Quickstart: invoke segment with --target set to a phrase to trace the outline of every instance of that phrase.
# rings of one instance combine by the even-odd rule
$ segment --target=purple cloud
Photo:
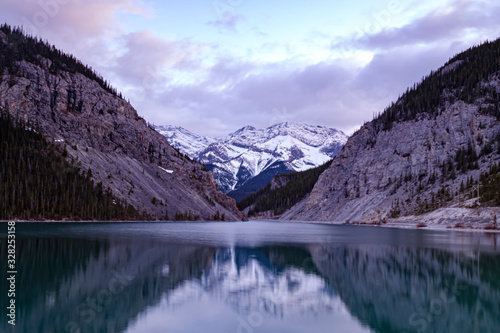
[[[332,40],[336,48],[344,47],[347,55],[360,51],[372,57],[362,64],[332,58],[321,62],[299,63],[297,53],[290,49],[290,60],[269,63],[227,55],[218,45],[210,45],[176,37],[167,40],[148,30],[128,32],[120,24],[117,13],[124,11],[130,14],[149,15],[141,2],[133,0],[78,0],[61,3],[57,9],[45,10],[38,0],[26,0],[21,3],[12,1],[0,11],[0,19],[17,26],[24,20],[35,22],[37,17],[43,24],[33,25],[45,39],[92,66],[121,90],[131,101],[141,115],[151,122],[180,125],[202,134],[222,136],[244,125],[263,127],[287,120],[331,126],[350,132],[382,110],[415,82],[443,64],[449,57],[487,38],[496,38],[500,27],[500,4],[492,1],[453,1],[397,28]],[[246,17],[227,11],[217,20],[206,23],[222,31],[236,31]],[[266,37],[261,48],[255,47],[252,52],[268,51],[277,43]],[[328,34],[315,31],[311,37],[318,36],[318,45],[323,45]],[[43,22],[40,15],[46,15],[49,19]]]
[[[141,85],[148,89],[160,88],[169,81],[164,72],[173,69],[188,70],[200,66],[197,59],[203,46],[199,44],[194,44],[186,40],[174,40],[168,41],[158,37],[151,31],[140,31],[124,35],[120,38],[123,49],[120,55],[115,58],[112,69],[118,78],[128,84]]]
[[[491,37],[496,38],[500,27],[500,4],[497,2],[481,2],[466,0],[455,0],[445,6],[438,8],[427,14],[400,28],[385,29],[375,34],[369,34],[361,36],[354,40],[354,45],[362,48],[387,50],[389,48],[398,48],[421,43],[425,44],[436,43],[442,41],[449,41],[453,39],[462,39],[471,33],[479,33],[487,31],[492,33]],[[488,37],[484,35],[484,40]]]
[[[216,68],[224,67],[222,71],[213,71],[209,79],[196,85],[172,87],[161,94],[161,104],[165,111],[157,114],[158,123],[171,122],[171,115],[181,112],[185,115],[183,124],[191,129],[200,131],[210,135],[221,136],[238,127],[248,124],[260,127],[269,126],[275,121],[291,120],[314,124],[320,124],[345,128],[355,127],[359,120],[359,113],[366,109],[350,86],[355,77],[354,73],[347,70],[337,63],[321,63],[300,69],[286,69],[287,65],[279,66],[273,65],[271,69],[263,68],[261,74],[251,74],[255,67],[243,63],[239,65],[235,63],[228,67],[218,64]],[[225,82],[229,76],[233,82],[217,93],[212,92],[213,82]],[[200,116],[209,123],[219,126],[211,129],[205,127],[205,121],[200,121]],[[348,96],[359,103],[354,104],[344,101]]]

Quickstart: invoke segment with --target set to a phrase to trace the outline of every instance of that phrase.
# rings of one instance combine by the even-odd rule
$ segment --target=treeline
[[[121,94],[89,66],[85,65],[80,61],[76,59],[73,55],[67,54],[57,49],[52,45],[35,37],[25,35],[21,28],[12,27],[6,24],[0,25],[0,31],[6,35],[7,39],[7,43],[0,43],[0,75],[5,73],[6,70],[8,74],[15,75],[20,74],[17,62],[24,60],[43,67],[44,58],[49,59],[51,62],[49,70],[53,73],[63,71],[73,73],[79,73],[96,82],[104,89],[108,92],[118,97],[122,98]]]
[[[491,104],[486,108],[480,110],[495,117],[500,120],[499,93],[495,87],[478,84],[486,81],[493,74],[500,71],[500,38],[492,42],[486,42],[478,46],[469,49],[457,55],[451,59],[438,71],[432,72],[419,83],[408,89],[397,101],[393,103],[374,119],[375,128],[379,131],[384,130],[390,130],[395,122],[409,121],[416,119],[422,115],[438,116],[444,109],[446,102],[453,103],[460,100],[470,103],[480,97],[486,97],[485,104]]]
[[[94,184],[91,170],[81,172],[62,157],[68,153],[44,139],[31,124],[22,122],[16,121],[6,112],[0,110],[0,219],[33,219],[37,220],[50,219],[97,220],[137,220],[145,218],[131,206],[113,197],[110,190],[103,187],[102,183]]]
[[[331,164],[332,160],[318,167],[305,171],[286,174],[275,176],[275,179],[281,178],[280,181],[287,184],[274,190],[271,189],[271,183],[269,183],[263,188],[240,201],[237,205],[241,211],[248,207],[254,205],[248,212],[248,217],[261,212],[272,210],[275,215],[281,214],[303,199],[307,194],[311,192],[318,179],[322,172],[326,170]]]

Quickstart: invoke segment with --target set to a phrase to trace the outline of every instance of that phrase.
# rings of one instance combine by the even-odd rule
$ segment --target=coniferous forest
[[[141,219],[140,214],[131,206],[113,197],[111,191],[103,187],[102,183],[94,184],[91,169],[81,172],[63,158],[68,155],[66,151],[46,141],[31,124],[17,122],[7,113],[1,110],[0,115],[0,219],[34,219],[39,220],[69,218],[73,220],[90,220]]]
[[[7,69],[7,74],[16,75],[18,67],[16,63],[23,60],[34,64],[41,65],[45,58],[51,60],[50,71],[53,73],[64,71],[72,73],[79,73],[96,82],[104,89],[108,92],[121,98],[121,94],[89,66],[85,65],[73,56],[63,52],[48,43],[37,38],[25,35],[21,28],[13,28],[6,24],[0,25],[0,31],[4,33],[7,37],[9,46],[0,42],[0,73],[4,73]]]
[[[285,185],[275,189],[272,188],[272,181],[263,188],[257,192],[252,194],[236,204],[241,211],[248,207],[254,205],[249,211],[247,215],[251,216],[258,213],[272,210],[275,215],[281,214],[303,199],[311,191],[322,172],[331,165],[332,160],[320,166],[305,171],[279,175],[275,176],[273,180],[278,180]]]
[[[420,116],[430,116],[435,117],[444,111],[446,103],[452,104],[458,100],[470,103],[479,97],[487,97],[486,102],[491,102],[491,106],[481,111],[500,119],[499,94],[495,88],[488,85],[482,85],[478,83],[486,81],[491,74],[500,71],[500,39],[490,42],[486,42],[476,47],[472,47],[449,60],[440,70],[432,72],[419,83],[408,89],[397,101],[393,103],[374,119],[375,129],[385,131],[390,130],[395,122],[402,122],[416,119]]]

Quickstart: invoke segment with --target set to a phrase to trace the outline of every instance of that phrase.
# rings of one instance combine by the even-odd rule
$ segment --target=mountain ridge
[[[202,150],[212,143],[217,141],[217,139],[212,137],[199,135],[184,128],[180,126],[168,125],[158,125],[150,124],[156,131],[165,136],[170,144],[181,152],[189,156],[190,158],[197,159],[197,152]]]
[[[168,141],[177,142],[177,147],[183,152],[205,164],[214,173],[217,184],[222,191],[233,197],[242,199],[247,194],[252,193],[261,188],[278,173],[287,173],[306,170],[321,165],[333,157],[342,147],[347,140],[347,136],[342,131],[322,126],[302,124],[291,122],[284,122],[261,129],[250,126],[245,126],[220,139],[201,137],[182,128],[170,126],[155,126],[155,129],[167,137]],[[185,138],[186,142],[179,142],[181,137]],[[204,149],[193,149],[193,147],[204,147]]]

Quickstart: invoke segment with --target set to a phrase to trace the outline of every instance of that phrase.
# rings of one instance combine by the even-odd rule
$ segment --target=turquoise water
[[[446,231],[408,230],[371,227],[261,222],[228,223],[16,223],[17,276],[16,287],[16,327],[8,325],[5,313],[0,318],[0,332],[226,332],[230,333],[275,332],[500,332],[500,244],[500,235]],[[6,275],[6,224],[0,224],[0,272]],[[6,309],[8,296],[0,294],[1,308]],[[2,292],[9,288],[4,277],[0,283]]]

